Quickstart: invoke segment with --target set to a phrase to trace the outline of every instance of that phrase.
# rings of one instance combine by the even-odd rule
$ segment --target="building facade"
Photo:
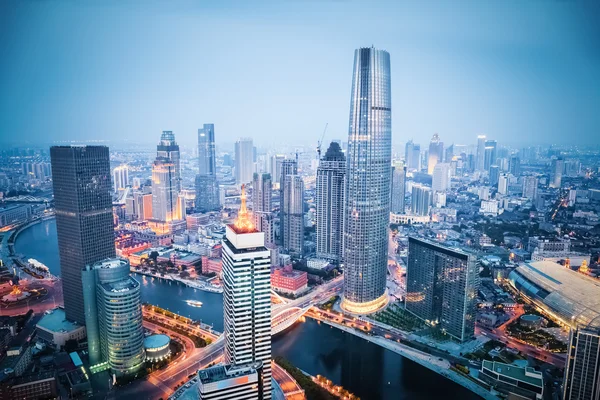
[[[346,159],[338,143],[332,141],[325,155],[321,160],[317,169],[315,202],[316,206],[316,256],[339,262],[342,258],[343,245],[342,241],[343,235],[343,218],[346,165]]]
[[[272,182],[271,175],[266,173],[262,174],[255,173],[253,177],[253,187],[252,198],[254,223],[257,230],[265,233],[265,244],[274,244],[274,218],[272,212]]]
[[[263,362],[263,373],[259,384],[263,389],[263,399],[271,399],[271,314],[270,251],[265,247],[264,233],[256,230],[247,211],[245,191],[242,187],[242,204],[235,223],[227,226],[226,236],[223,240],[223,297],[224,309],[225,363],[236,365],[259,362]]]
[[[81,279],[83,266],[115,255],[109,152],[108,146],[55,146],[50,148],[54,194],[57,232],[60,260],[60,270],[62,282],[66,318],[80,324],[85,324],[82,283]]]
[[[198,400],[262,400],[265,395],[263,384],[263,363],[259,362],[237,365],[219,365],[198,371]]]
[[[176,167],[172,161],[164,157],[157,157],[153,164],[152,171],[152,219],[162,222],[168,222],[185,219],[185,203],[181,204],[179,197],[178,182]]]
[[[398,214],[405,214],[406,182],[406,173],[407,167],[400,165],[392,167],[392,181],[390,209],[391,213]]]
[[[434,171],[435,166],[443,161],[444,150],[443,143],[440,139],[437,133],[433,135],[433,136],[430,142],[428,154],[428,174],[432,175]]]
[[[417,184],[413,184],[412,188],[411,199],[411,214],[419,216],[427,216],[429,213],[432,201],[432,193],[431,188],[423,185]]]
[[[196,187],[195,209],[199,212],[204,212],[216,210],[220,209],[219,198],[219,189],[216,172],[216,162],[214,124],[204,124],[202,129],[198,129],[198,149],[199,171],[195,181]]]
[[[282,248],[291,255],[299,258],[303,256],[304,250],[304,183],[302,179],[299,175],[285,175],[282,182],[281,213],[280,225],[282,229]]]
[[[90,365],[94,365],[106,361],[116,376],[133,375],[143,368],[145,359],[144,342],[144,332],[142,324],[141,291],[139,282],[130,277],[130,263],[125,259],[111,258],[87,266],[82,274],[82,282],[84,289],[84,299]]]
[[[449,180],[450,165],[446,163],[437,163],[433,169],[432,186],[432,190],[435,192],[444,192],[449,189],[449,184],[450,178]]]
[[[127,165],[121,165],[114,168],[113,173],[113,185],[115,193],[125,189],[129,184],[129,180],[128,169]]]
[[[347,159],[347,172],[344,214],[344,290],[342,307],[349,312],[363,313],[374,312],[387,304],[388,298],[386,291],[387,246],[390,205],[391,155],[391,104],[390,59],[389,52],[372,48],[359,48],[355,52],[350,112]]]
[[[252,180],[254,169],[254,150],[252,138],[240,138],[235,144],[235,178],[237,184],[241,184],[250,183]]]
[[[409,237],[409,246],[406,285],[406,310],[433,326],[437,326],[442,331],[461,341],[469,340],[473,337],[476,314],[476,299],[479,281],[478,270],[475,257],[458,249],[452,249],[427,240]]]
[[[583,328],[575,328],[571,330],[569,353],[565,370],[563,387],[564,391],[563,400],[600,400],[600,327],[597,320],[595,323]]]
[[[180,152],[179,147],[175,140],[175,137],[172,131],[163,131],[161,135],[161,139],[157,147],[157,158],[166,158],[173,164],[174,168],[174,185],[178,194],[181,189],[180,162]]]

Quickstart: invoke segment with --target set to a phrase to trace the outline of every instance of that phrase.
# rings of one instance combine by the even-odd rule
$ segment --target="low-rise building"
[[[287,265],[281,268],[274,268],[271,273],[271,287],[277,292],[296,296],[306,291],[308,282],[308,276],[306,272],[302,271],[293,270],[292,265]]]
[[[218,277],[221,273],[222,269],[222,258],[216,258],[204,256],[202,258],[202,274],[215,273]]]
[[[44,342],[54,346],[59,349],[63,347],[68,340],[83,340],[86,336],[86,327],[66,319],[64,308],[57,308],[52,310],[47,311],[37,324],[37,338]]]
[[[263,398],[263,388],[260,383],[262,380],[262,361],[249,364],[233,365],[219,365],[198,371],[198,398],[202,400],[233,399],[239,399],[258,400]]]
[[[523,368],[512,365],[484,360],[482,364],[481,372],[479,378],[492,386],[498,391],[507,395],[512,398],[538,400],[542,400],[544,386],[542,373],[530,367]]]
[[[20,377],[14,380],[10,385],[10,394],[12,399],[26,399],[30,400],[41,399],[51,399],[58,398],[58,387],[56,371],[48,371]]]

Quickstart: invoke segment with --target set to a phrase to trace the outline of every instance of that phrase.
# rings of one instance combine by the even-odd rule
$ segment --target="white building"
[[[252,138],[240,138],[235,144],[235,173],[236,183],[248,183],[252,181],[254,168],[254,150]]]
[[[437,163],[433,169],[432,188],[433,192],[443,192],[447,190],[449,186],[449,177],[450,165],[447,163]]]
[[[113,169],[113,185],[115,193],[125,189],[129,184],[129,180],[128,169],[127,165],[121,165]]]
[[[498,202],[497,200],[482,200],[480,208],[480,213],[481,213],[485,215],[497,216],[499,211]]]
[[[225,363],[237,365],[263,361],[262,385],[264,392],[263,399],[271,399],[271,292],[270,273],[271,261],[270,252],[265,246],[264,233],[256,230],[246,208],[245,188],[242,186],[241,205],[236,222],[226,227],[226,236],[223,240],[223,272],[224,292],[223,296],[224,308]]]
[[[262,370],[263,366],[262,362],[257,362],[241,365],[219,365],[198,371],[198,400],[262,400],[264,395],[261,385],[259,383],[262,378]]]

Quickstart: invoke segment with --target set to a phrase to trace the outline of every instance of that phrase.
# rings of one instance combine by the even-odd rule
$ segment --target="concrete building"
[[[304,255],[304,183],[302,178],[298,175],[285,175],[282,184],[281,211],[280,226],[282,230],[282,246],[284,250],[291,255],[300,258]]]
[[[260,400],[270,398],[270,392],[265,392],[265,388],[262,383],[264,381],[263,374],[263,362],[254,362],[246,364],[234,365],[229,364],[216,366],[198,371],[198,400]]]
[[[508,396],[509,399],[519,399],[542,400],[544,385],[542,372],[536,370],[531,367],[520,367],[513,365],[503,363],[483,360],[479,378],[493,387],[501,393]]]
[[[475,164],[475,170],[478,171],[484,171],[485,169],[485,148],[486,136],[484,135],[479,135],[477,138],[477,144]]]
[[[280,293],[296,296],[300,295],[308,289],[308,281],[307,272],[301,271],[293,270],[292,265],[287,265],[280,268],[274,268],[271,274],[271,285],[274,290]]]
[[[433,326],[437,326],[442,331],[461,341],[469,340],[473,337],[476,314],[476,298],[479,284],[478,269],[475,256],[458,249],[449,248],[427,240],[409,237],[409,244],[406,286],[406,310]]]
[[[239,184],[250,183],[252,180],[254,169],[254,150],[252,138],[240,138],[235,144],[235,175],[236,183]]]
[[[534,201],[537,197],[538,188],[538,184],[539,180],[536,176],[525,176],[523,179],[523,187],[522,191],[523,193],[523,197]]]
[[[437,163],[433,169],[432,174],[433,172],[432,183],[432,190],[435,192],[445,192],[449,187],[449,183],[450,179],[449,176],[450,168],[449,170],[450,165],[447,163]]]
[[[85,326],[79,324],[66,319],[64,308],[57,308],[52,310],[46,311],[36,326],[37,332],[37,338],[48,344],[53,345],[58,349],[62,348],[68,340],[75,340],[80,341],[86,337],[86,330]]]
[[[397,165],[392,167],[392,181],[390,209],[390,213],[400,214],[404,214],[406,205],[405,206],[406,188],[406,172],[407,168],[401,165]]]
[[[346,166],[346,159],[338,143],[333,141],[321,161],[317,170],[315,204],[316,202],[316,256],[338,262],[342,260],[343,246],[343,215]]]
[[[162,334],[155,334],[145,337],[144,342],[144,348],[146,356],[146,360],[153,362],[159,361],[165,359],[169,357],[171,353],[170,348],[170,344],[171,340],[169,336]]]
[[[81,325],[85,325],[82,282],[82,268],[86,265],[115,256],[115,252],[110,174],[109,148],[104,146],[53,146],[50,150],[52,169],[56,221],[62,283],[66,318]]]
[[[275,242],[274,221],[274,217],[272,211],[272,182],[271,175],[267,173],[262,174],[254,173],[253,180],[252,202],[253,206],[253,215],[255,227],[260,231],[265,233],[265,244],[272,244]]]
[[[391,170],[391,105],[390,56],[388,52],[373,48],[358,48],[355,52],[349,123],[344,219],[344,288],[342,306],[348,312],[363,314],[376,311],[387,304],[388,299],[386,287],[388,234],[390,206]]]
[[[92,366],[107,361],[112,372],[118,377],[126,375],[133,375],[143,368],[145,359],[144,342],[144,331],[142,325],[142,315],[140,291],[140,283],[134,279],[130,277],[130,265],[128,261],[123,259],[114,258],[104,260],[87,266],[82,274],[82,278],[88,342],[89,361]]]
[[[153,164],[152,171],[152,219],[162,222],[166,222],[177,221],[185,219],[185,201],[180,201],[176,168],[174,163],[166,157],[157,157]]]
[[[128,175],[129,170],[127,165],[121,165],[114,168],[113,173],[113,184],[114,192],[116,193],[125,189],[129,184],[129,173]]]
[[[223,240],[223,281],[224,325],[225,347],[224,351],[225,363],[236,365],[259,362],[263,362],[263,373],[258,385],[263,389],[263,399],[271,399],[271,314],[270,251],[265,247],[264,233],[256,230],[246,208],[245,188],[242,186],[242,203],[236,221],[226,227],[226,236]]]
[[[7,205],[9,206],[0,207],[0,228],[10,225],[14,225],[24,223],[30,219],[32,215],[32,209],[30,205]]]
[[[406,143],[405,152],[405,162],[407,169],[412,170],[418,171],[421,169],[420,156],[420,144],[414,144],[412,140],[410,140]]]
[[[564,167],[564,162],[563,158],[553,159],[551,165],[551,175],[550,188],[560,188],[562,183],[562,178]]]
[[[412,188],[411,201],[411,214],[419,216],[425,216],[429,215],[429,213],[432,201],[432,193],[431,188],[423,185],[417,184],[413,184]]]
[[[161,138],[159,143],[157,146],[157,159],[162,158],[169,160],[173,165],[173,185],[178,194],[181,190],[180,160],[180,153],[178,144],[175,141],[175,137],[172,131],[162,131]]]
[[[195,200],[195,210],[198,212],[204,212],[216,210],[220,209],[219,194],[219,187],[217,179],[216,170],[215,138],[214,129],[214,124],[204,124],[202,128],[198,129],[198,150],[199,170],[195,182],[196,195]]]

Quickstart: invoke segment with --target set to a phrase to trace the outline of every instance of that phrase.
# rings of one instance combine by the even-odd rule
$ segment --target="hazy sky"
[[[195,143],[197,130],[203,123],[214,122],[217,144],[231,143],[240,136],[252,136],[258,146],[274,143],[316,144],[326,122],[330,125],[324,141],[347,137],[353,54],[355,48],[373,45],[391,52],[393,135],[395,144],[412,138],[425,145],[436,131],[445,143],[474,143],[477,134],[483,133],[504,143],[600,143],[600,8],[597,1],[577,0],[394,1],[390,2],[294,0],[273,2],[237,1],[117,1],[1,0],[0,5],[0,140],[39,142],[94,139],[158,142],[161,130],[173,130],[180,144]]]

